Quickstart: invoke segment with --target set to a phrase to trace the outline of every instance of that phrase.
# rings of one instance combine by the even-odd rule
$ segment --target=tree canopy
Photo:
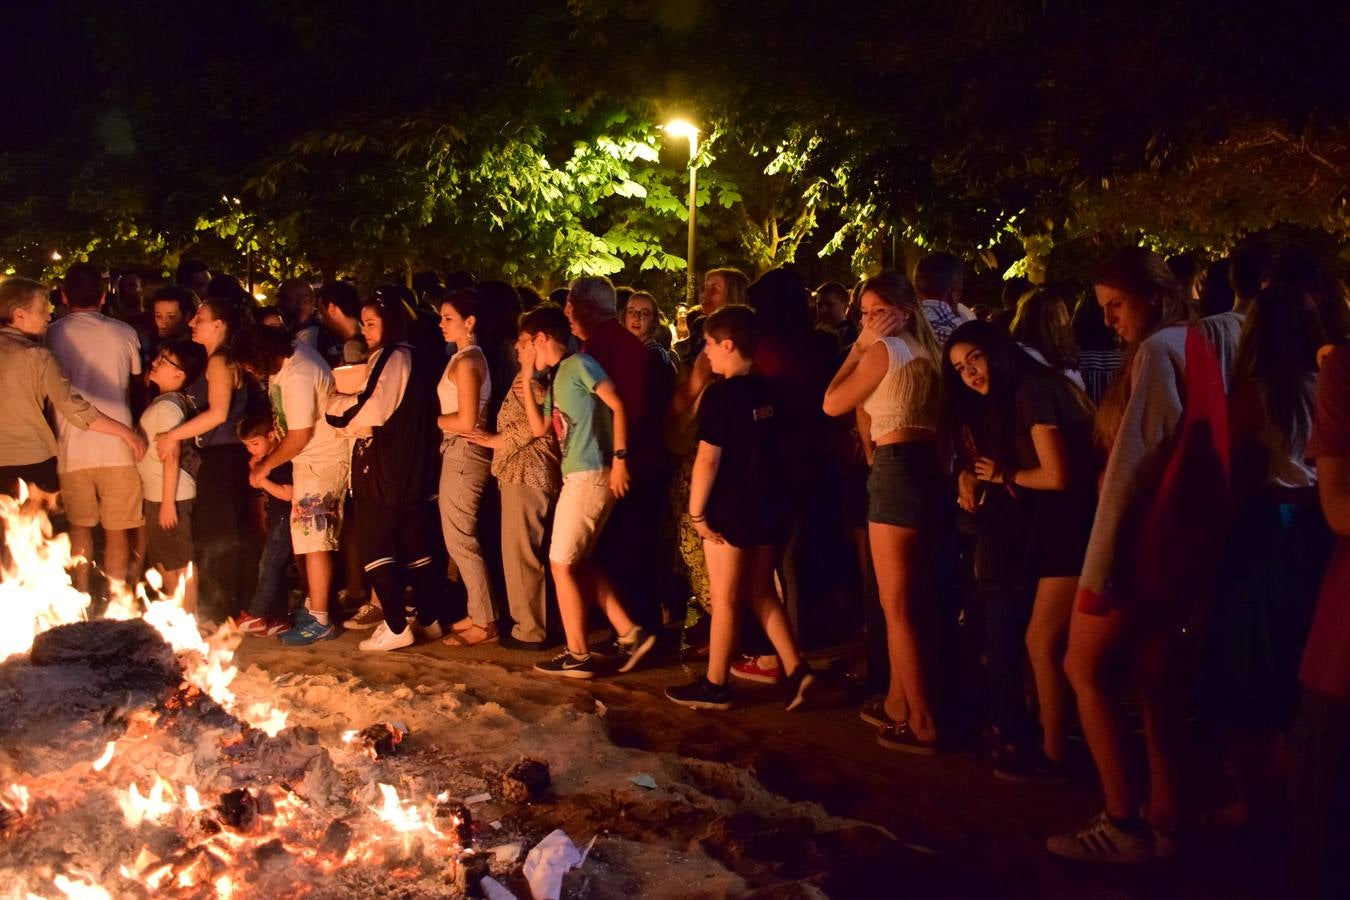
[[[212,4],[57,0],[22,11],[6,141],[0,147],[0,269],[51,274],[52,256],[167,267],[186,252],[266,282],[305,272],[379,279],[432,267],[544,284],[588,272],[645,284],[684,271],[688,147],[658,128],[676,112],[700,123],[699,262],[762,270],[791,260],[816,273],[860,272],[903,247],[946,247],[997,271],[1078,241],[1141,240],[1163,249],[1222,250],[1244,235],[1284,223],[1319,230],[1343,247],[1350,235],[1346,206],[1350,150],[1350,77],[1342,61],[1350,9],[1302,0],[1270,5],[1183,0],[1088,5],[1071,0],[955,0],[951,3],[657,0],[581,0],[552,4],[510,0],[470,7],[416,0],[393,6],[342,0],[317,6],[297,0],[242,0]]]

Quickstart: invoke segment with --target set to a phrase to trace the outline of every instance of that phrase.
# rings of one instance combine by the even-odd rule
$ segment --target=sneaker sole
[[[337,629],[333,629],[324,635],[297,641],[290,641],[282,640],[281,642],[289,646],[307,646],[312,644],[335,639],[338,635]]]
[[[278,625],[259,632],[252,632],[261,636],[272,637],[289,630],[290,626],[286,625]]]
[[[372,630],[385,620],[381,619],[375,622],[365,623],[354,620],[350,620],[343,622],[343,628],[350,630]]]
[[[907,753],[919,756],[935,756],[938,752],[935,746],[899,741],[888,741],[878,734],[876,738],[876,743],[883,748]]]
[[[888,717],[884,719],[859,709],[859,719],[866,724],[879,728],[887,727],[896,724],[895,722]]]
[[[576,679],[593,679],[596,674],[592,671],[577,669],[542,669],[534,666],[533,671],[537,673],[555,677],[562,677]]]
[[[1078,862],[1108,864],[1139,864],[1153,861],[1158,858],[1155,853],[1149,849],[1142,850],[1137,853],[1126,854],[1118,853],[1093,853],[1085,852],[1078,848],[1076,839],[1073,847],[1061,846],[1057,848],[1051,841],[1047,841],[1047,851],[1062,858]]]
[[[730,675],[735,678],[746,681],[765,684],[778,684],[781,680],[781,676],[773,676],[745,673],[739,671],[733,667],[730,670]]]
[[[687,708],[696,709],[707,709],[723,711],[729,710],[733,704],[729,701],[724,701],[720,702],[714,701],[677,699],[667,694],[666,698],[676,704]]]
[[[618,670],[619,674],[627,673],[637,666],[644,656],[655,646],[657,639],[656,635],[650,633],[638,646],[634,648],[624,663]]]

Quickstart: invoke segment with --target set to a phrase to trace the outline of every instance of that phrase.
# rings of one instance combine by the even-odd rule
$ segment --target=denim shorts
[[[954,504],[950,481],[943,467],[936,444],[929,442],[908,442],[878,446],[875,451],[868,483],[868,522],[916,529],[934,527],[952,518]]]

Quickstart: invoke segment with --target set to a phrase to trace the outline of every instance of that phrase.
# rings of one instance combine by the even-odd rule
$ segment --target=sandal
[[[876,740],[879,745],[886,748],[915,754],[928,756],[935,755],[938,751],[938,744],[937,740],[925,741],[917,737],[907,723],[896,723],[879,728],[877,733]]]
[[[451,633],[459,634],[473,629],[476,625],[471,617],[467,616],[454,622],[450,629]]]
[[[469,628],[457,631],[452,628],[451,633],[444,638],[442,642],[445,646],[456,647],[471,647],[496,641],[499,637],[495,622],[484,626],[473,625]],[[474,637],[475,629],[480,633],[482,637]]]

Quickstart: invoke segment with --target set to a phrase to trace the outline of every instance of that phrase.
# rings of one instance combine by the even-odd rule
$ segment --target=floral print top
[[[543,437],[535,437],[532,432],[522,400],[513,390],[509,390],[498,414],[498,430],[505,443],[493,452],[491,472],[501,482],[523,483],[555,496],[561,490],[561,454],[558,442],[552,430]]]

